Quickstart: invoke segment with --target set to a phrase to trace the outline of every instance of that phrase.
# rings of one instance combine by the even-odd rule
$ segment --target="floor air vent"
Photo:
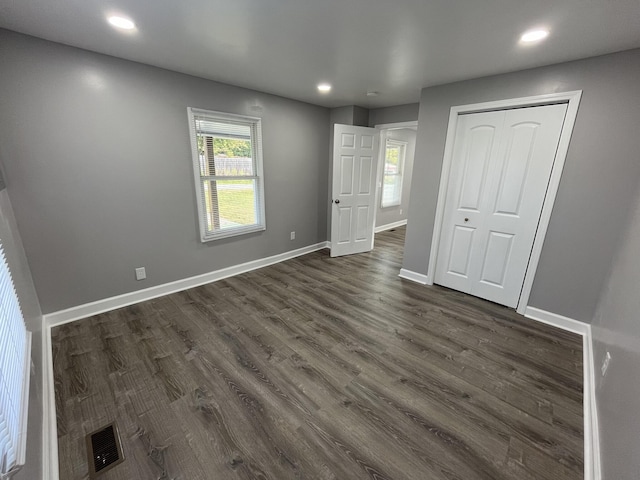
[[[94,478],[124,461],[120,440],[116,424],[112,423],[93,432],[86,436],[89,465],[89,472],[90,478]]]

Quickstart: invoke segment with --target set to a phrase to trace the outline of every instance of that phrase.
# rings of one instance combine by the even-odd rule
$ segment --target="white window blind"
[[[264,210],[261,133],[261,120],[257,118],[189,108],[193,162],[198,205],[201,241],[207,241],[266,229]]]
[[[27,331],[15,289],[2,247],[0,242],[0,478],[9,478],[25,462],[26,444],[27,409],[28,398],[31,333]]]
[[[381,202],[381,207],[386,208],[386,207],[397,206],[401,204],[404,165],[406,148],[406,142],[396,141],[398,140],[387,139],[386,143],[384,169],[383,188]]]

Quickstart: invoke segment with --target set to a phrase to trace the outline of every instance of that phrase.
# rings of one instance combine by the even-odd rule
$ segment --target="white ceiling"
[[[0,0],[0,27],[114,56],[331,107],[354,104],[366,107],[376,107],[418,102],[421,87],[550,64],[640,47],[640,0],[181,0]],[[550,38],[536,46],[522,47],[517,43],[522,32],[535,26],[545,26],[551,30]],[[135,34],[122,34],[106,24],[105,16],[110,13],[126,14],[136,22],[138,29]],[[326,80],[335,86],[329,95],[318,94],[315,84]],[[367,89],[382,92],[376,97],[366,97]]]

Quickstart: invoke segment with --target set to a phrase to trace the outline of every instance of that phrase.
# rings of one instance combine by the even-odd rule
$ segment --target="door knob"
[[[339,198],[338,200],[337,198],[334,202],[337,204],[341,203],[340,202]]]

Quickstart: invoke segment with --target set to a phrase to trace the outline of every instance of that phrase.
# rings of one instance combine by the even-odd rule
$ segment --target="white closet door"
[[[435,281],[440,284],[514,308],[519,299],[555,156],[567,108],[567,104],[561,104],[465,115],[459,119],[454,146],[454,154],[445,207],[445,213],[437,261]]]
[[[492,158],[496,155],[500,132],[504,119],[504,112],[491,112],[487,113],[463,115],[458,120],[454,150],[445,205],[445,210],[436,266],[435,282],[466,293],[471,293],[473,284],[477,281],[478,273],[472,270],[476,263],[471,260],[479,256],[478,227],[484,222],[483,201]]]

